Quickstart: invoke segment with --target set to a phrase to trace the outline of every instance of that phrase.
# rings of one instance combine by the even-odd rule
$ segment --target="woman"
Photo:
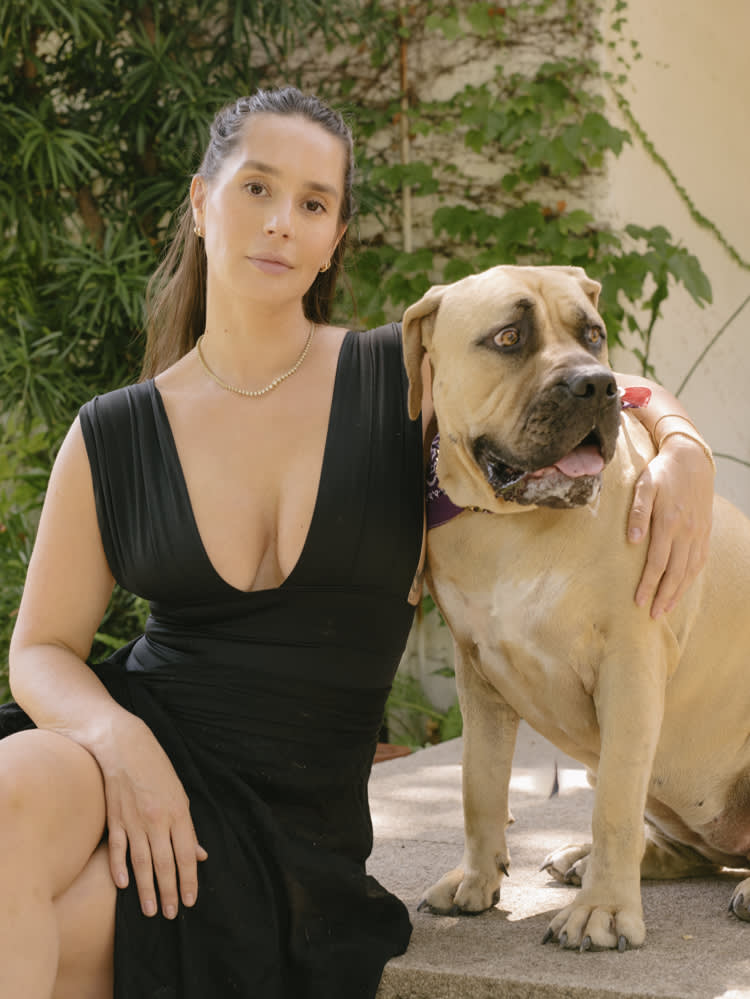
[[[405,642],[417,593],[406,599],[421,555],[423,488],[421,424],[409,419],[397,327],[357,334],[327,324],[352,206],[352,138],[341,119],[318,101],[290,88],[242,99],[218,114],[173,248],[157,278],[143,382],[86,403],[63,444],[53,470],[11,648],[11,685],[19,708],[4,708],[5,732],[19,729],[0,743],[0,943],[0,997],[75,999],[197,997],[373,997],[385,962],[407,945],[411,926],[403,905],[364,873],[371,842],[366,783],[387,692]],[[660,610],[679,595],[702,561],[712,474],[699,443],[672,434],[639,487],[630,527],[644,532],[654,511],[649,561],[638,596]],[[146,633],[98,667],[85,660],[115,580],[152,601]],[[656,390],[648,421],[678,407],[668,394]],[[678,497],[690,481],[693,500],[680,514]]]

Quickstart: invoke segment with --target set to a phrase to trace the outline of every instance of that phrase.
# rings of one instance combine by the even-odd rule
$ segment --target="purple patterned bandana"
[[[432,440],[429,463],[427,472],[426,495],[426,506],[427,526],[428,530],[441,525],[462,512],[463,508],[455,506],[440,486],[437,475],[437,463],[439,452],[439,434]]]

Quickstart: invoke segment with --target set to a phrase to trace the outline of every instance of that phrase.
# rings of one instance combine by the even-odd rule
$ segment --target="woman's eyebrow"
[[[239,172],[250,170],[254,170],[274,176],[281,176],[281,171],[277,168],[261,161],[248,159],[243,162],[239,168]],[[339,192],[335,187],[318,181],[307,181],[305,186],[314,191],[328,194],[332,196],[337,196]]]

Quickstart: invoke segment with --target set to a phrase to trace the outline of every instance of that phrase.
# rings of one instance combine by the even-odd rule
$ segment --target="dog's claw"
[[[427,912],[433,915],[440,916],[454,917],[461,916],[473,917],[481,915],[496,905],[500,899],[500,888],[493,893],[492,902],[484,909],[473,910],[469,909],[463,909],[456,903],[452,904],[450,908],[436,908],[426,899],[422,899],[417,905],[416,912]]]
[[[545,944],[549,942],[554,939],[554,932],[550,927],[546,931],[542,940],[542,944]]]
[[[591,949],[592,943],[591,937],[587,934],[583,939],[580,948],[581,953],[585,952]]]
[[[617,948],[619,952],[624,952],[627,948],[627,940],[624,935],[620,935],[618,941]]]
[[[433,907],[426,898],[420,901],[417,906],[417,912],[427,912],[434,915],[455,915],[459,912],[458,907],[454,904],[450,910],[439,910]]]
[[[728,910],[730,914],[743,921],[750,922],[750,908],[748,908],[746,896],[743,892],[739,892],[730,899]]]
[[[499,865],[499,869],[506,877],[510,877],[509,872],[508,866],[505,865],[507,864],[501,862]]]
[[[564,931],[559,938],[559,943],[561,948],[565,948],[567,946],[568,938],[567,932]]]

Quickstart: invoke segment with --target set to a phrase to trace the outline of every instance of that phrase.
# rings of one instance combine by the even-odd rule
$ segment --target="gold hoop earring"
[[[331,260],[329,259],[325,265],[319,269],[319,273],[323,273],[327,272],[330,269],[331,265]]]
[[[194,231],[195,235],[199,238],[203,238],[204,234],[204,233],[200,228],[197,223],[196,223],[194,227]]]

